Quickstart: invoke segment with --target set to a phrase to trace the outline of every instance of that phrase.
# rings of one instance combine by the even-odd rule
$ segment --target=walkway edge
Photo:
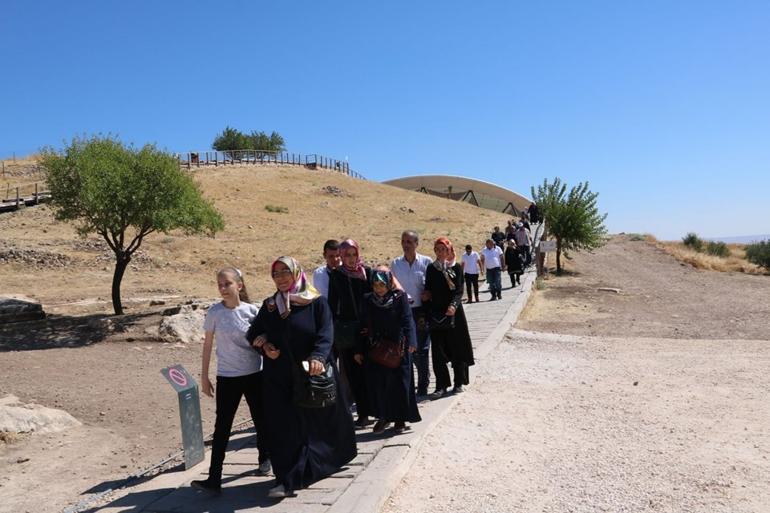
[[[420,448],[426,437],[449,413],[459,398],[454,396],[447,400],[442,400],[442,411],[430,420],[424,430],[408,445],[387,445],[380,450],[365,470],[360,473],[327,511],[327,513],[379,513],[387,500],[415,462]],[[536,276],[535,272],[530,271],[523,275],[521,292],[512,304],[497,326],[478,347],[474,349],[475,356],[483,361],[500,343],[505,335],[515,323],[529,300]]]

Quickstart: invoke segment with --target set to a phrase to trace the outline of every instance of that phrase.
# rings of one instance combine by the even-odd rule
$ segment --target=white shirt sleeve
[[[313,285],[320,294],[324,297],[328,299],[329,277],[328,271],[325,265],[316,269],[313,274]]]

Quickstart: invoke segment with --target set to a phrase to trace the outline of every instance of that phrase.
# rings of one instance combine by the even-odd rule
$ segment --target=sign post
[[[542,239],[537,247],[537,265],[538,269],[537,276],[544,276],[547,272],[546,262],[547,253],[556,251],[556,241],[552,240],[542,241]]]
[[[200,404],[197,383],[182,365],[174,365],[163,369],[160,371],[178,394],[178,398],[184,455],[185,469],[188,469],[204,460],[204,448]]]

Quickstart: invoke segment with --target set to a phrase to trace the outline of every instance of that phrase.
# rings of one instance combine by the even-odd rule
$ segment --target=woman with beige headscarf
[[[296,401],[297,372],[305,372],[311,376],[322,375],[330,365],[339,391],[338,373],[332,354],[332,316],[327,302],[308,282],[302,268],[294,258],[279,257],[272,265],[270,273],[278,291],[265,299],[245,338],[265,354],[263,376],[263,398],[265,409],[267,443],[277,484],[267,493],[272,498],[291,496],[293,492],[337,471],[356,456],[355,434],[344,395],[338,393],[335,401],[328,406],[311,408],[300,406]]]

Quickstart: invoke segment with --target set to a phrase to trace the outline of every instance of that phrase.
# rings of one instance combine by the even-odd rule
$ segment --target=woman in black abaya
[[[412,355],[417,346],[415,328],[407,296],[402,290],[387,267],[381,266],[372,272],[371,284],[373,292],[365,294],[362,306],[362,324],[367,333],[366,341],[357,348],[356,361],[363,364],[371,412],[378,420],[372,429],[375,434],[382,433],[393,421],[395,433],[400,433],[406,429],[406,422],[416,422],[421,420],[417,406],[414,387],[414,378],[411,365]],[[382,340],[401,341],[404,346],[404,353],[398,368],[388,368],[367,357],[372,345]]]
[[[338,372],[332,356],[332,317],[327,302],[307,281],[305,275],[297,261],[290,257],[281,257],[272,264],[272,276],[278,291],[264,301],[246,336],[251,343],[265,353],[263,373],[263,395],[266,423],[266,436],[277,485],[269,491],[269,497],[280,498],[292,495],[294,491],[337,471],[356,456],[355,437],[352,422],[344,396],[340,394]],[[327,366],[332,366],[338,390],[336,403],[323,408],[305,408],[296,406],[293,401],[294,375],[301,362],[307,362],[308,374],[320,375]]]

